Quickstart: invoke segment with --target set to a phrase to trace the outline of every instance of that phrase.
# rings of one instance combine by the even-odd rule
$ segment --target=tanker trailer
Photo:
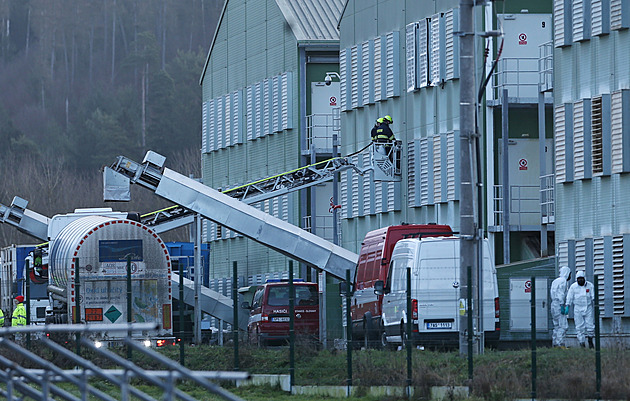
[[[132,333],[136,340],[145,340],[146,345],[162,344],[163,340],[172,341],[172,316],[171,263],[167,248],[159,236],[145,225],[129,219],[96,215],[91,215],[70,221],[50,240],[49,257],[49,284],[48,289],[52,310],[47,319],[47,323],[70,323],[78,321],[86,324],[103,326],[103,331],[94,336],[94,340],[110,343],[119,341],[127,333],[107,331],[110,323],[142,322],[158,322],[158,329],[152,332]],[[127,257],[131,258],[130,295],[128,289]],[[128,316],[128,302],[131,302],[131,316]]]

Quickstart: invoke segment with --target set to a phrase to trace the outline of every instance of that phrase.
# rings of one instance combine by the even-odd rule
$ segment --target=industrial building
[[[379,182],[373,174],[347,170],[340,174],[336,195],[331,183],[261,202],[258,207],[357,253],[368,230],[404,222],[447,224],[459,232],[459,93],[459,1],[361,0],[335,1],[227,0],[200,80],[203,90],[203,183],[214,188],[229,189],[334,156],[333,136],[339,139],[339,155],[351,155],[370,143],[369,133],[377,117],[392,115],[394,133],[403,146],[400,181]],[[524,2],[493,2],[475,8],[475,69],[479,95],[477,127],[480,192],[480,226],[494,245],[496,265],[535,260],[549,273],[549,256],[557,255],[556,264],[586,270],[589,281],[598,278],[604,333],[625,333],[623,316],[629,311],[625,292],[624,245],[630,226],[630,204],[622,197],[623,182],[630,167],[625,114],[630,113],[630,72],[627,68],[630,4],[622,0],[539,0]],[[228,277],[233,260],[251,281],[263,273],[286,271],[286,258],[209,222],[205,234],[211,245],[211,278]],[[365,169],[370,163],[367,153],[351,156],[353,164]],[[548,278],[540,277],[541,308],[545,308]],[[514,279],[520,283],[525,273],[516,271]],[[300,275],[311,275],[307,268]]]

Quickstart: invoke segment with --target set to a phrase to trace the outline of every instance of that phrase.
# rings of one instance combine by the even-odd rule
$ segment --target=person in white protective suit
[[[570,280],[571,274],[570,270],[568,266],[561,266],[559,273],[559,277],[552,282],[550,290],[551,302],[551,312],[554,326],[552,344],[555,347],[565,347],[565,336],[568,325],[567,314],[564,309],[568,286],[568,281]]]
[[[576,274],[576,282],[571,285],[568,291],[566,301],[566,306],[574,305],[574,318],[578,341],[581,347],[585,347],[585,341],[587,337],[590,349],[594,347],[593,343],[594,331],[594,288],[592,282],[586,281],[584,271],[578,271]]]

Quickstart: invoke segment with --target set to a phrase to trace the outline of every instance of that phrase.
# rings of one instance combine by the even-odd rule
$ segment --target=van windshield
[[[306,286],[302,285],[303,286],[294,286],[296,296],[295,305],[318,305],[318,294],[316,286],[310,285]],[[288,285],[283,285],[277,286],[270,287],[268,293],[267,304],[271,306],[284,306],[289,305],[289,289]]]

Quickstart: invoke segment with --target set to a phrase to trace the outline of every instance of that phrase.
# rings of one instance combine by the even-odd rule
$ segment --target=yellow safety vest
[[[12,325],[13,327],[18,326],[25,326],[26,324],[26,310],[23,303],[18,303],[12,315]]]

